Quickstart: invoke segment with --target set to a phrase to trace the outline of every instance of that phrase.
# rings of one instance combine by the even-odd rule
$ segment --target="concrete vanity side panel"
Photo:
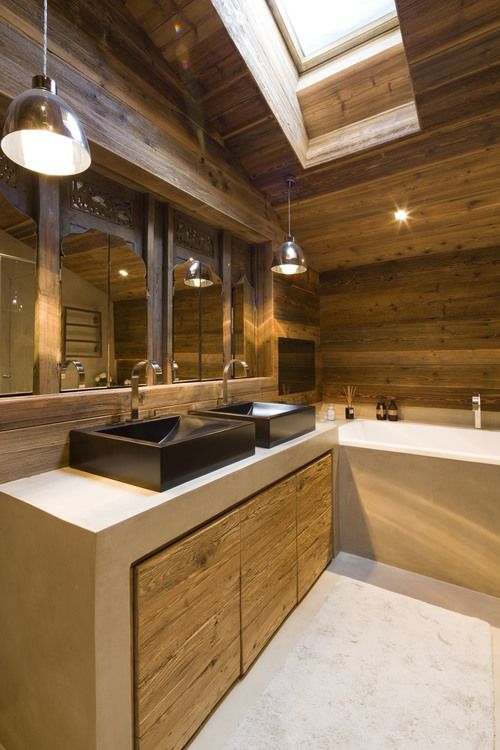
[[[54,750],[59,747],[74,750],[92,750],[96,747],[95,718],[96,709],[94,635],[94,574],[95,536],[0,492],[0,741],[7,750]]]
[[[500,596],[500,466],[352,447],[341,446],[339,450],[340,518],[341,550],[494,596]]]

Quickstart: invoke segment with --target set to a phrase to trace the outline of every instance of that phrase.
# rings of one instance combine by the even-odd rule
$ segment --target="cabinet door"
[[[240,550],[239,511],[234,511],[140,563],[134,569],[134,590],[136,749],[141,750],[178,750],[184,746],[240,673]]]
[[[333,509],[332,486],[332,458],[330,454],[319,459],[296,473],[297,489],[297,542],[298,564],[298,600],[302,598],[332,559],[332,539],[333,535],[332,520]]]
[[[297,564],[295,479],[291,477],[272,486],[245,503],[240,509],[241,529],[241,606],[242,628],[242,671],[245,672],[297,602]]]

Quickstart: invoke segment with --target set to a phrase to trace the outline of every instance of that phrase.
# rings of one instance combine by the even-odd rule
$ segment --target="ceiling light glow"
[[[407,220],[409,215],[406,209],[396,209],[398,210],[394,211],[394,216],[395,220],[402,222]]]

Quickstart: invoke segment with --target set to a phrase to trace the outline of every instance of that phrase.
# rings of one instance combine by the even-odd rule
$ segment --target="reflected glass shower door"
[[[35,273],[35,261],[0,253],[0,394],[30,393],[33,389],[34,327]]]

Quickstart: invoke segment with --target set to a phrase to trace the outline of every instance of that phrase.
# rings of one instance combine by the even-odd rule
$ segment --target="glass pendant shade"
[[[295,241],[291,233],[291,207],[290,198],[291,188],[295,183],[294,177],[288,176],[286,180],[288,188],[288,234],[284,242],[274,251],[271,269],[273,272],[285,275],[293,275],[307,271],[307,267],[304,253],[301,247]]]
[[[213,285],[211,270],[208,265],[198,260],[191,260],[186,271],[184,279],[184,284],[193,287],[205,287]]]
[[[307,271],[305,256],[301,247],[296,243],[290,234],[287,238],[276,250],[273,255],[272,272],[288,275],[298,274]]]
[[[5,120],[1,145],[3,151],[7,157],[24,168],[43,174],[60,176],[76,174],[85,170],[90,166],[91,158],[87,139],[80,123],[72,108],[57,95],[55,82],[47,76],[34,76],[32,84],[33,88],[16,97],[9,106]]]

